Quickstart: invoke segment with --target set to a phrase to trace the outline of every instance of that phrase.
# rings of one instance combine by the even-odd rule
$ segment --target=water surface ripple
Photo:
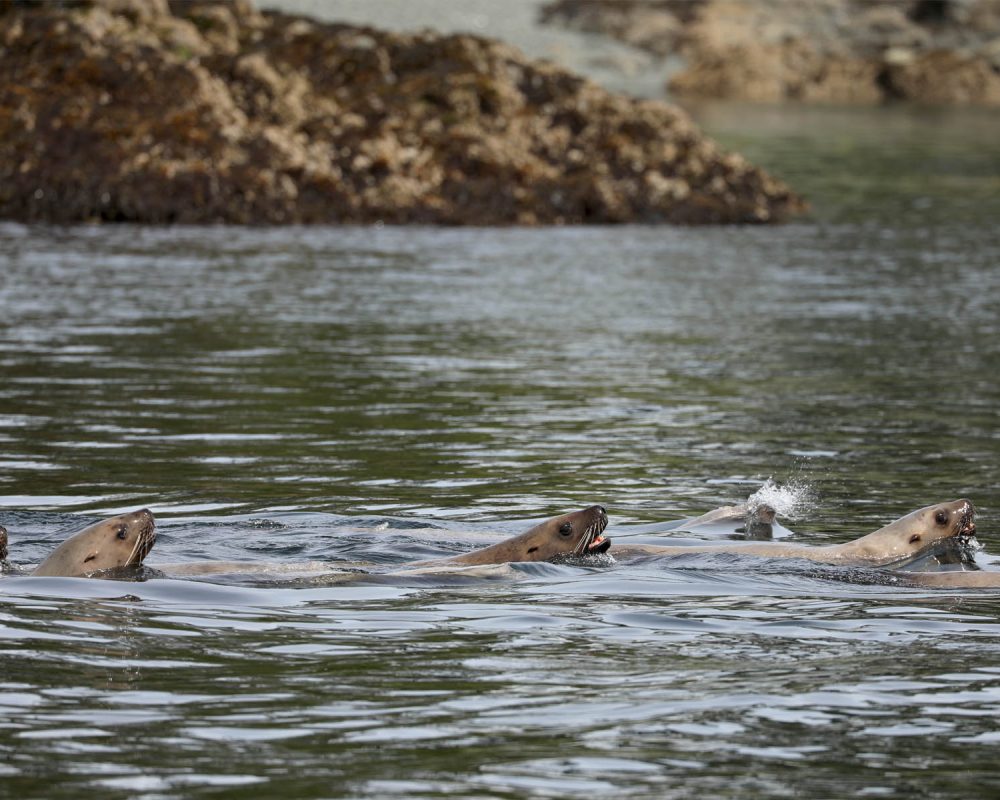
[[[479,230],[0,227],[0,523],[10,529],[12,562],[33,565],[70,532],[107,513],[149,505],[161,531],[149,564],[220,559],[272,564],[270,572],[183,580],[152,572],[141,582],[0,577],[0,795],[15,797],[483,797],[979,797],[999,792],[1000,593],[905,589],[874,572],[728,558],[520,566],[485,576],[355,577],[473,548],[525,529],[532,520],[599,502],[609,507],[611,539],[669,534],[666,521],[746,498],[770,477],[794,491],[783,535],[815,545],[848,540],[932,501],[968,496],[977,504],[987,561],[997,551],[1000,247],[995,116],[868,112],[844,124],[841,112],[805,111],[791,128],[778,116],[702,117],[815,200],[814,217],[786,228]],[[295,570],[315,561],[330,565],[305,576]]]

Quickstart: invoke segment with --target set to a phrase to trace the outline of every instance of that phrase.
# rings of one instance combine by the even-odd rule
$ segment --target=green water
[[[519,531],[532,519],[598,502],[609,508],[612,540],[749,495],[773,475],[799,542],[830,543],[865,533],[918,506],[966,495],[976,503],[985,564],[997,550],[1000,254],[997,115],[896,110],[791,112],[713,107],[696,113],[718,136],[788,179],[814,202],[810,218],[781,228],[613,228],[544,230],[27,228],[0,226],[0,522],[11,530],[11,561],[27,566],[92,516],[149,505],[158,516],[160,537],[147,563],[203,559],[398,565]],[[426,578],[364,585],[314,579],[149,580],[141,583],[6,577],[0,585],[0,795],[15,797],[241,797],[778,797],[811,796],[966,797],[994,793],[1000,608],[995,593],[918,591],[887,584],[883,575],[732,559],[683,560],[658,564],[528,565],[492,579]]]

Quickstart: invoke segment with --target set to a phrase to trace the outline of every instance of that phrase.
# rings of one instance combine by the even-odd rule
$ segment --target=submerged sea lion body
[[[1000,589],[1000,571],[994,570],[974,570],[970,571],[911,572],[896,573],[895,577],[906,583],[916,586],[925,587],[960,589],[969,588],[987,588]]]
[[[551,518],[533,527],[524,533],[496,544],[468,553],[448,558],[416,563],[413,567],[422,568],[437,566],[465,566],[548,560],[561,555],[581,555],[605,552],[610,546],[610,541],[601,535],[609,522],[606,511],[602,506],[595,505],[579,511]]]
[[[611,551],[615,557],[644,555],[671,556],[694,553],[732,553],[775,558],[797,558],[832,564],[882,566],[909,561],[948,539],[974,536],[975,532],[974,507],[970,501],[962,499],[924,508],[907,515],[868,535],[840,545],[811,546],[773,542],[732,543],[682,546],[650,545],[635,545],[615,546]]]
[[[347,568],[356,568],[361,562],[344,563],[311,561],[298,562],[212,561],[185,562],[147,565],[147,570],[156,573],[162,573],[164,577],[174,578],[179,577],[188,578],[226,576],[249,576],[280,579],[288,579],[303,578],[343,571]]]
[[[73,535],[51,553],[30,575],[36,576],[85,576],[103,570],[140,565],[155,542],[155,520],[147,508],[137,512],[121,515],[93,524]]]

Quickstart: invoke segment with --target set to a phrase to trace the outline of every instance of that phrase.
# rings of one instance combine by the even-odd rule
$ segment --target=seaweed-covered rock
[[[676,95],[722,97],[765,102],[792,101],[866,104],[901,99],[940,104],[971,104],[1000,107],[1000,0],[718,0],[648,0],[556,0],[543,7],[542,20],[592,32],[601,32],[659,55],[678,54],[686,65],[670,79],[669,88]]]
[[[17,220],[68,222],[92,220],[193,223],[359,223],[514,224],[659,222],[691,223],[772,221],[801,210],[803,202],[781,183],[709,141],[681,111],[663,103],[618,96],[546,62],[532,61],[503,43],[467,35],[401,34],[256,10],[246,2],[150,2],[146,0],[98,0],[50,5],[0,4],[0,217]]]

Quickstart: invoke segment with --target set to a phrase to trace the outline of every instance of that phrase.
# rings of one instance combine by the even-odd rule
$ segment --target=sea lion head
[[[156,538],[154,517],[147,508],[136,512],[120,515],[94,524],[72,536],[56,549],[32,574],[55,576],[75,576],[86,575],[103,570],[140,565],[152,547]]]
[[[596,505],[582,510],[548,519],[520,535],[483,549],[451,559],[453,563],[475,565],[548,560],[559,556],[579,555],[604,552],[610,547],[611,541],[601,536],[608,523],[606,510],[602,506]]]
[[[852,555],[878,565],[892,565],[899,566],[924,555],[932,548],[951,545],[966,547],[973,541],[976,531],[974,506],[968,499],[958,500],[937,504],[917,510],[870,534],[844,546]]]
[[[602,535],[608,524],[607,512],[603,506],[595,505],[579,511],[552,518],[522,535],[529,538],[526,554],[530,557],[524,560],[547,560],[558,555],[582,555],[604,553],[611,547],[611,541]]]

